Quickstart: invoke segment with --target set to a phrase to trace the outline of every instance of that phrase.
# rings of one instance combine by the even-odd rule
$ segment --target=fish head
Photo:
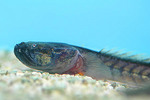
[[[21,43],[16,45],[14,49],[14,53],[19,60],[24,64],[29,67],[35,69],[52,73],[62,73],[68,70],[73,67],[77,60],[80,55],[79,51],[74,47],[71,46],[67,44],[61,43],[60,43],[42,42],[23,42]]]

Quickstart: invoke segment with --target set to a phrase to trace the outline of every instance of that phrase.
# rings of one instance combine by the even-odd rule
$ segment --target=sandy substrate
[[[62,75],[45,73],[39,72],[35,70],[33,70],[27,67],[18,61],[12,52],[6,51],[0,51],[0,100],[31,100],[61,100],[128,100],[150,100],[148,96],[144,95],[127,96],[121,92],[119,91],[124,90],[128,87],[126,85],[122,85],[118,83],[111,83],[100,80],[97,81],[89,77],[76,75],[75,76],[71,75]]]

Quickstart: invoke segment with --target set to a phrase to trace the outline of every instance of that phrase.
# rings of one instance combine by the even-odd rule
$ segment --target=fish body
[[[115,81],[132,84],[140,84],[148,82],[150,79],[150,63],[145,60],[146,61],[137,60],[126,58],[122,58],[119,56],[115,56],[111,54],[104,52],[99,52],[84,48],[76,46],[63,43],[43,42],[23,42],[21,43],[16,45],[14,49],[14,52],[16,56],[22,63],[31,68],[54,74],[54,73],[63,74],[69,74],[73,75],[78,74],[82,75],[89,76],[97,80],[110,80]]]

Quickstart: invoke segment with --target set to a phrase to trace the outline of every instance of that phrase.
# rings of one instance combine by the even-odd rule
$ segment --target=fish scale
[[[102,60],[104,63],[105,64],[109,67],[110,67],[110,70],[113,71],[112,69],[115,69],[119,71],[120,72],[120,76],[124,79],[128,81],[130,80],[131,82],[131,80],[136,83],[143,82],[149,80],[150,76],[150,67],[145,65],[145,66],[141,64],[141,65],[135,62],[132,63],[132,60],[131,63],[129,59],[129,61],[124,61],[118,58],[117,60],[115,57],[109,57],[111,56],[107,57],[103,57],[104,55],[100,58],[102,58]],[[116,77],[114,75],[114,74],[112,76]],[[125,72],[126,70],[126,74]]]
[[[129,55],[129,53],[118,53],[120,52],[113,53],[112,50],[106,51],[103,49],[99,52],[95,51],[85,48],[68,44],[63,43],[45,42],[23,42],[21,43],[16,45],[14,49],[14,52],[17,58],[24,64],[29,67],[34,69],[39,70],[53,74],[55,73],[60,74],[69,74],[73,75],[78,74],[88,76],[94,78],[92,79],[101,80],[109,80],[126,83],[133,84],[142,84],[148,82],[150,79],[150,58],[142,59],[137,60],[137,55]]]

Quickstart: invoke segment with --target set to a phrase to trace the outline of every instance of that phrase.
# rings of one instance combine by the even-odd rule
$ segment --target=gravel
[[[57,74],[51,74],[44,72],[37,71],[29,68],[24,65],[17,60],[13,53],[9,51],[0,51],[0,100],[52,100],[128,100],[149,100],[149,96],[138,96],[131,96],[129,97],[122,93],[121,90],[125,90],[129,86],[116,83],[110,83],[105,81],[105,82],[101,80],[95,80],[90,77],[77,75],[69,75],[65,74],[61,75]],[[145,99],[142,98],[144,97]]]

